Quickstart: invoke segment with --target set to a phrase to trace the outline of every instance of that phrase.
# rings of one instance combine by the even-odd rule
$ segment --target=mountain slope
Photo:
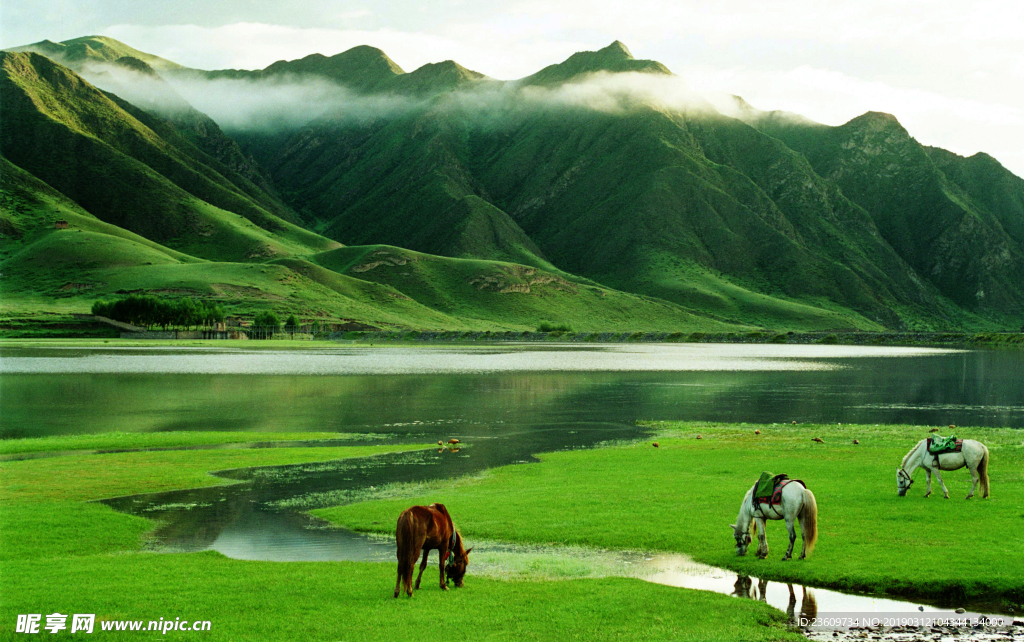
[[[580,274],[620,290],[647,294],[726,317],[773,325],[800,323],[813,328],[899,326],[909,317],[957,315],[889,246],[866,211],[846,199],[834,183],[821,178],[801,155],[742,122],[709,111],[683,112],[654,105],[638,105],[623,113],[607,113],[582,107],[530,105],[518,110],[514,91],[500,123],[483,119],[441,95],[417,110],[366,124],[323,119],[292,136],[274,139],[246,136],[245,145],[269,171],[295,208],[320,222],[323,233],[349,244],[389,244],[446,256],[508,260]],[[604,50],[576,56],[526,83],[555,83],[597,71],[636,70],[627,51],[615,44]],[[483,242],[466,242],[457,232],[471,227],[466,220],[466,202],[487,210],[503,232]]]
[[[972,160],[922,146],[889,114],[870,112],[839,126],[831,127],[781,120],[755,123],[759,128],[804,154],[819,174],[836,182],[846,196],[868,211],[886,241],[921,275],[957,304],[973,310],[988,309],[1004,312],[1019,312],[1024,306],[1024,218],[1022,181],[983,155]]]
[[[519,85],[552,85],[569,81],[588,74],[600,72],[611,73],[621,73],[628,72],[662,74],[667,75],[671,73],[664,65],[655,61],[635,59],[624,44],[617,40],[604,48],[594,52],[577,52],[564,62],[548,66],[538,72],[519,81]]]
[[[99,218],[153,240],[204,257],[234,260],[327,249],[335,244],[286,221],[269,210],[287,211],[285,207],[244,179],[235,175],[177,134],[173,126],[113,95],[104,94],[68,69],[38,54],[0,52],[0,97],[3,119],[0,128],[0,142],[8,159],[56,189]]]
[[[79,67],[88,63],[111,63],[123,57],[133,57],[146,63],[152,68],[162,70],[180,70],[185,68],[178,64],[160,57],[137,50],[115,39],[103,36],[86,36],[60,42],[46,40],[23,46],[7,49],[13,52],[34,52],[48,57],[69,67]]]
[[[146,63],[144,54],[113,42],[93,42],[82,66],[108,93],[34,54],[3,54],[1,142],[15,167],[32,173],[74,206],[126,229],[117,241],[47,232],[26,253],[27,235],[4,245],[11,266],[27,270],[35,259],[58,264],[59,251],[129,271],[150,289],[163,280],[216,297],[235,293],[252,301],[261,287],[282,297],[272,306],[302,299],[306,287],[321,302],[366,298],[370,307],[398,300],[408,306],[391,318],[416,326],[526,327],[561,310],[567,318],[628,328],[630,307],[647,328],[720,324],[691,314],[696,310],[733,324],[799,329],[992,327],[1024,321],[1024,183],[984,154],[968,158],[920,145],[890,116],[870,113],[839,127],[822,126],[792,114],[759,111],[737,98],[732,119],[698,98],[678,100],[677,79],[660,63],[635,59],[620,41],[595,52],[582,52],[516,82],[495,81],[448,60],[406,73],[377,48],[358,47],[331,57],[316,55],[255,70],[197,71]],[[227,133],[183,100],[163,78],[270,80],[276,92],[303,86],[327,87],[320,120],[270,128],[240,118]],[[26,217],[5,214],[3,233],[19,234]],[[218,285],[212,273],[233,275],[227,289]],[[128,281],[106,272],[103,288]],[[146,237],[139,249],[127,229]],[[259,87],[242,81],[221,88]],[[238,261],[260,264],[255,272]]]
[[[334,272],[393,287],[421,304],[453,317],[476,320],[494,327],[513,327],[509,321],[515,319],[519,327],[535,328],[540,322],[554,320],[571,324],[576,331],[629,330],[640,328],[669,331],[684,327],[707,331],[737,331],[739,326],[710,319],[667,302],[623,293],[584,281],[572,276],[505,262],[440,257],[389,246],[375,245],[345,247],[308,257],[310,261]]]

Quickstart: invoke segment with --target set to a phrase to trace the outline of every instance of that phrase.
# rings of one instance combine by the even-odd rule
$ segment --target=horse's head
[[[454,551],[450,556],[445,571],[445,576],[452,581],[457,588],[463,587],[464,578],[468,565],[468,556],[472,549],[461,550],[461,537],[459,540],[460,550]]]
[[[897,481],[898,496],[905,496],[913,482],[913,479],[902,467],[897,469],[896,477]]]
[[[746,531],[742,531],[738,525],[730,525],[730,527],[733,531],[736,544],[736,552],[738,556],[745,556],[748,547],[752,540],[751,535]]]

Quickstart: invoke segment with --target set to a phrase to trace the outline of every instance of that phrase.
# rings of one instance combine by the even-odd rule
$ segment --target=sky
[[[144,51],[196,68],[262,68],[275,61],[319,53],[331,55],[363,43],[379,47],[408,72],[425,63],[450,59],[492,77],[508,80],[526,76],[577,51],[598,49],[617,39],[627,44],[635,57],[659,60],[703,95],[739,94],[758,109],[791,111],[834,126],[869,110],[893,113],[917,140],[965,155],[986,151],[1020,176],[1024,174],[1024,3],[1002,0],[859,0],[854,2],[727,0],[711,3],[688,0],[570,0],[559,2],[524,0],[349,1],[227,0],[4,0],[0,6],[0,48],[48,39],[58,41],[85,35],[108,35]]]

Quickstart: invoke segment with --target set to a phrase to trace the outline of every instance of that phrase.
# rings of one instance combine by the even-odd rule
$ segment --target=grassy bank
[[[261,432],[247,431],[225,432],[175,431],[177,432],[135,433],[116,432],[93,434],[59,435],[36,438],[12,439],[0,440],[0,455],[83,450],[119,450],[192,447],[250,443],[263,443],[296,441],[303,442],[339,442],[365,440],[374,436],[365,434],[318,432]]]
[[[58,330],[46,333],[0,336],[0,346],[34,346],[67,344],[81,346],[179,346],[242,347],[253,349],[288,349],[319,348],[341,342],[352,345],[411,345],[431,343],[449,344],[528,343],[544,342],[557,343],[711,343],[819,345],[906,346],[932,346],[970,348],[1024,348],[1024,332],[794,332],[763,330],[744,332],[689,332],[597,331],[593,332],[559,331],[548,332],[513,330],[480,330],[420,331],[416,330],[376,331],[358,331],[323,333],[311,340],[307,338],[291,340],[282,332],[280,340],[150,340],[61,335]]]
[[[932,598],[967,599],[996,598],[1007,603],[1024,604],[1024,566],[1015,562],[1024,543],[1021,533],[1024,497],[1024,432],[1008,429],[956,429],[957,436],[982,440],[991,450],[992,498],[964,501],[970,482],[965,469],[944,474],[952,499],[923,498],[923,470],[916,473],[919,482],[908,497],[897,497],[894,474],[904,455],[928,430],[909,426],[750,426],[671,423],[657,424],[659,449],[646,442],[586,451],[541,454],[541,464],[498,468],[481,477],[436,484],[428,493],[314,511],[319,516],[360,530],[378,530],[393,522],[394,515],[412,503],[444,501],[472,544],[472,537],[685,552],[700,561],[763,577],[841,588]],[[816,495],[820,513],[818,548],[806,561],[781,562],[787,539],[780,521],[769,524],[770,559],[736,558],[730,524],[734,523],[743,494],[765,469],[805,480]]]
[[[243,449],[77,454],[52,458],[0,462],[0,622],[12,627],[18,613],[95,613],[98,620],[154,620],[162,618],[212,621],[210,632],[174,632],[176,639],[229,640],[389,640],[394,639],[499,640],[582,639],[591,640],[801,640],[782,625],[782,614],[758,602],[619,579],[542,582],[506,582],[469,576],[465,589],[443,593],[436,589],[436,565],[424,575],[424,588],[412,600],[391,598],[395,569],[391,563],[280,563],[231,560],[216,553],[156,554],[142,551],[146,534],[155,523],[118,512],[93,500],[128,494],[231,483],[207,473],[213,470],[310,462],[412,449],[418,446],[339,446],[247,450]],[[137,639],[148,634],[103,632],[104,639]],[[188,433],[167,439],[195,441]]]

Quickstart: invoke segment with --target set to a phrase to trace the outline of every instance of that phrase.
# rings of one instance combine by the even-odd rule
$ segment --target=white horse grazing
[[[789,535],[789,546],[782,561],[791,559],[796,537],[794,523],[799,519],[804,545],[799,559],[804,559],[807,553],[812,552],[817,538],[817,507],[814,494],[799,483],[794,482],[786,485],[782,491],[781,504],[773,506],[763,504],[753,505],[753,487],[748,491],[742,502],[736,524],[730,526],[734,532],[738,555],[743,556],[752,540],[749,532],[752,522],[759,541],[757,556],[762,559],[768,556],[768,547],[765,530],[766,519],[776,520],[785,519]]]
[[[966,499],[973,497],[980,481],[983,499],[989,497],[990,490],[988,472],[989,452],[986,446],[979,441],[967,439],[963,440],[961,452],[953,452],[936,455],[929,453],[927,447],[928,439],[923,439],[904,457],[901,466],[897,471],[897,487],[899,496],[905,496],[913,482],[911,475],[919,466],[925,469],[927,477],[927,491],[923,497],[931,496],[931,477],[933,470],[942,488],[945,498],[949,499],[949,494],[939,472],[941,470],[954,470],[967,466],[970,472],[973,482],[972,488]]]

